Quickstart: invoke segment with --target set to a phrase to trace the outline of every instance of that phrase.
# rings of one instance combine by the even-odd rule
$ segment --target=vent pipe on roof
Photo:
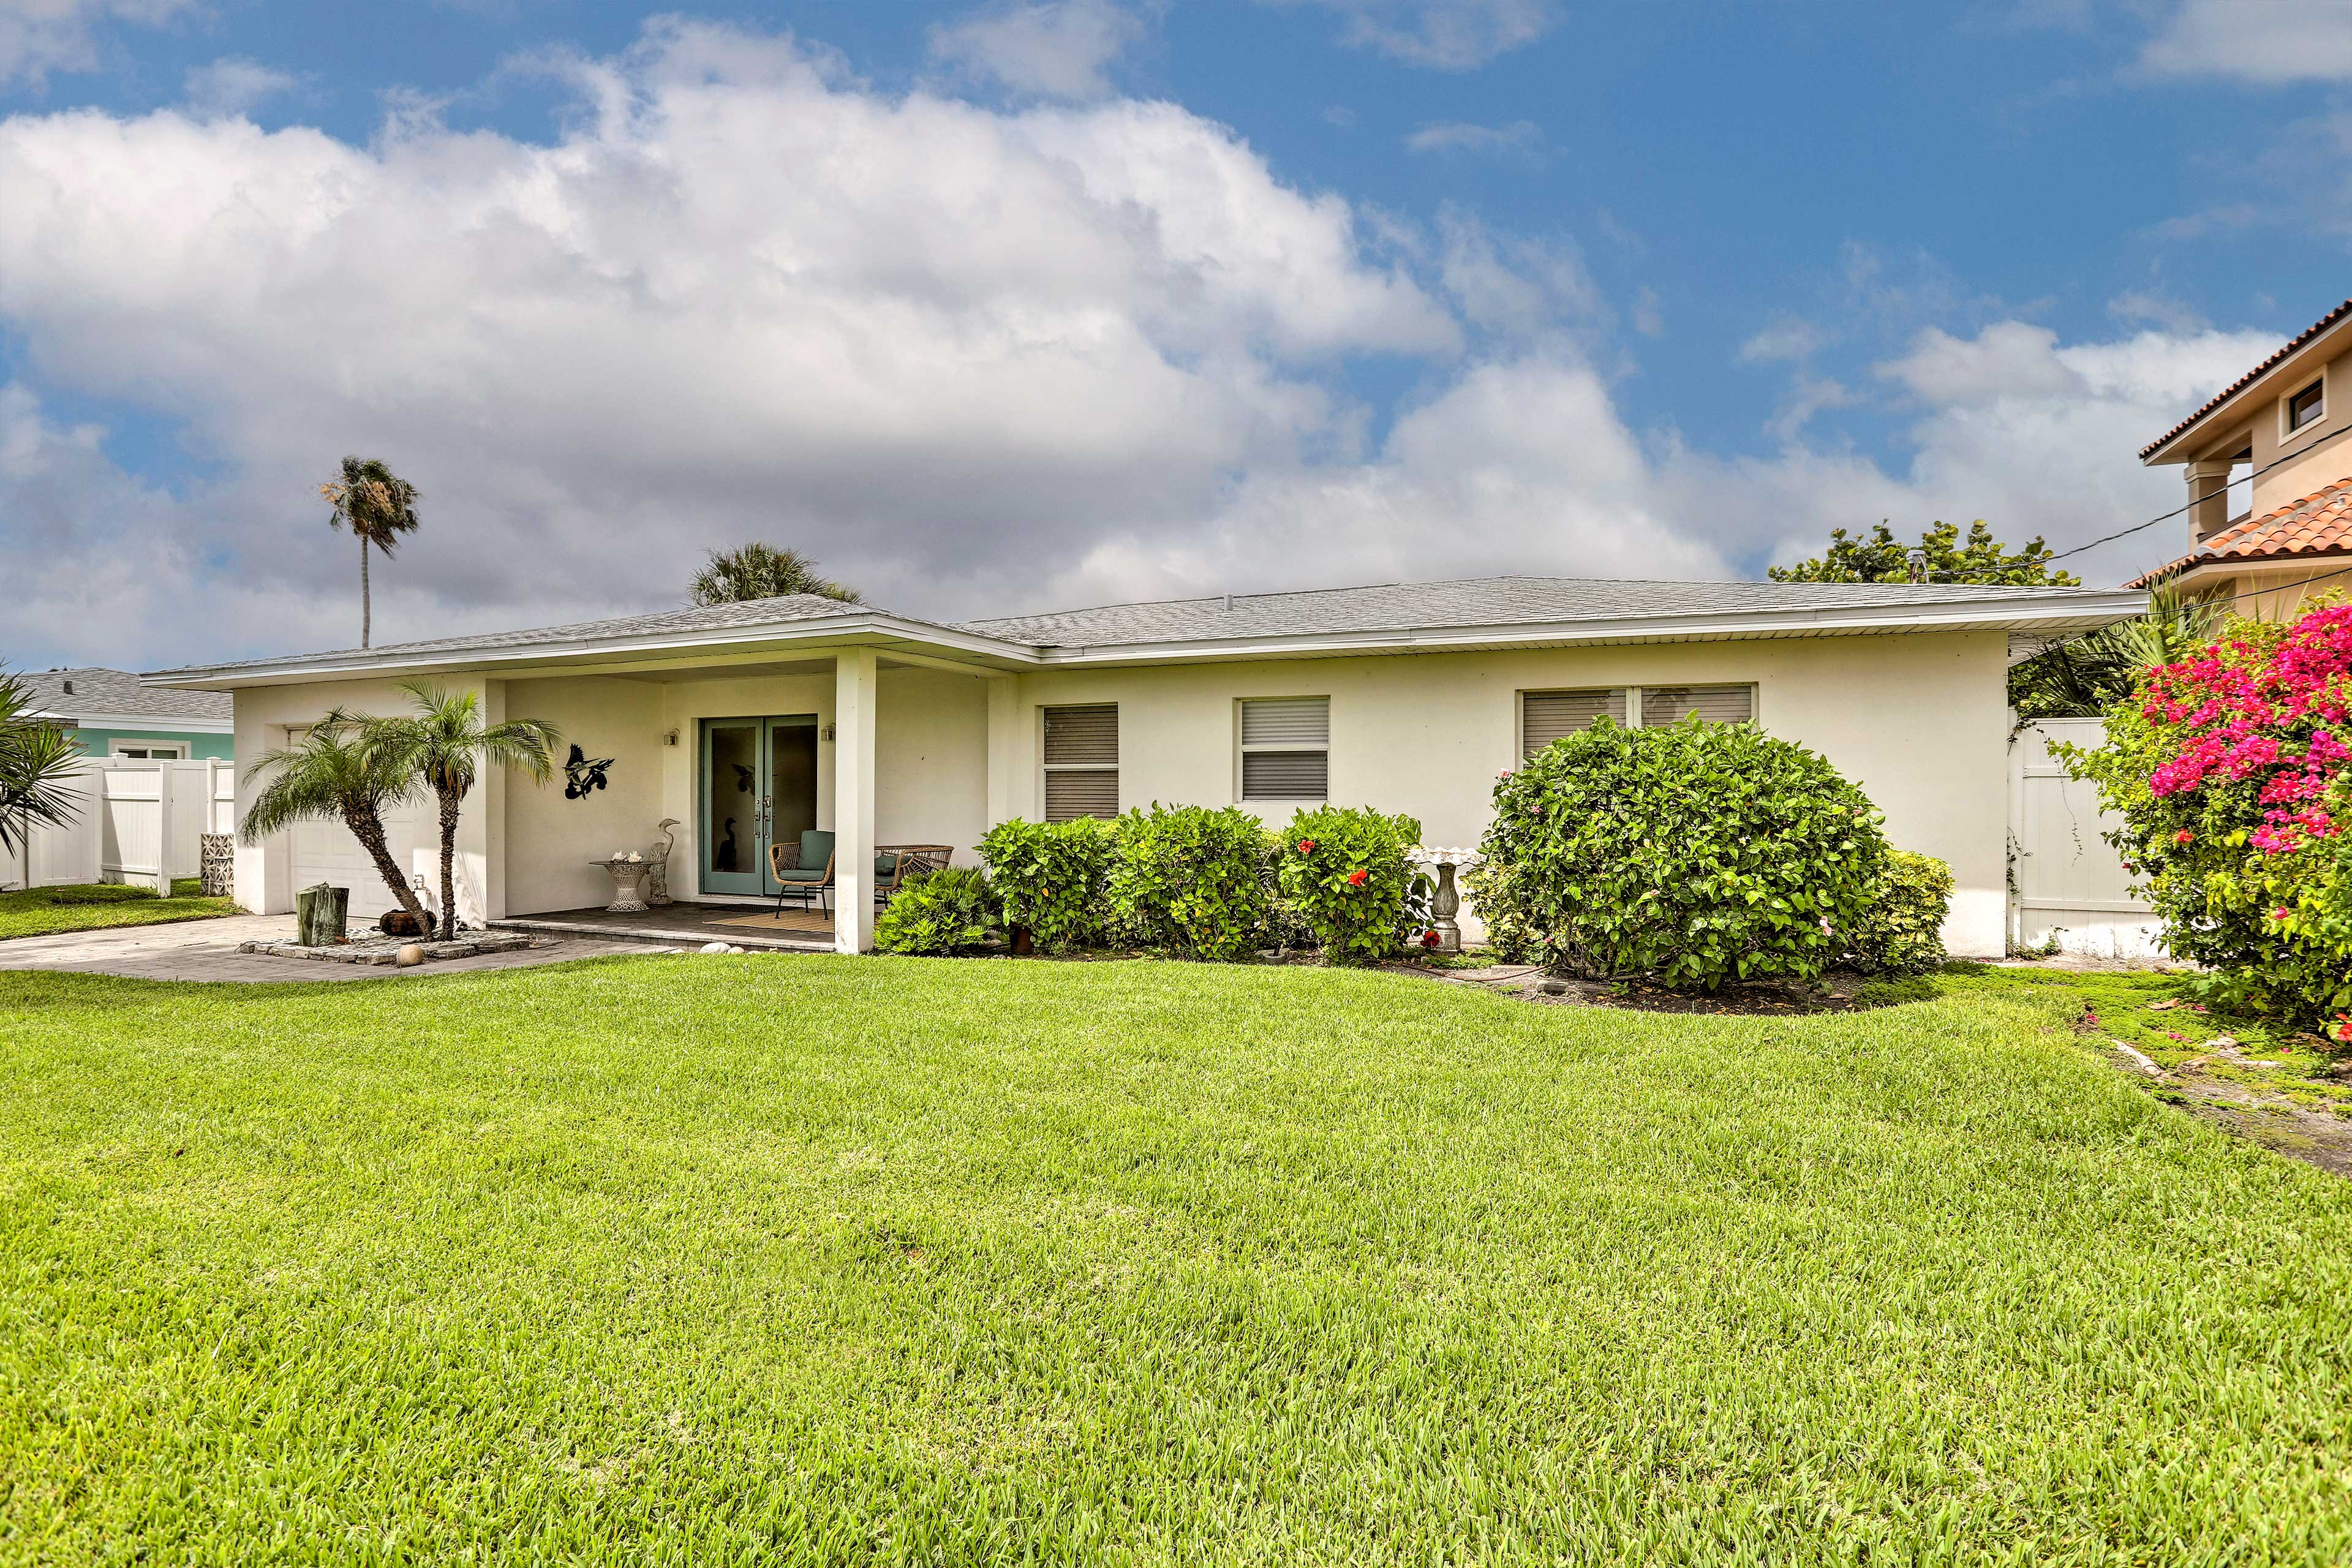
[[[72,680],[67,679],[61,682],[62,694],[69,696],[74,694],[74,686]]]
[[[1223,607],[1225,612],[1230,612],[1233,607],[1233,595],[1229,591],[1223,595]]]

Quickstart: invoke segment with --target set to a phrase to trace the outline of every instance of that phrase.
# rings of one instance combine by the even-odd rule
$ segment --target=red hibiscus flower
[[[1346,879],[1349,887],[1361,887],[1367,882],[1369,874],[1367,870],[1360,868],[1350,872]]]
[[[2186,844],[2192,842],[2194,837],[2194,833],[2187,829],[2182,829],[2176,834],[2175,838],[2176,843]]]
[[[1433,930],[1423,931],[1420,941],[1424,948],[1433,950],[1439,946],[1442,939],[1439,932]]]
[[[1316,847],[1316,841],[1310,838],[1304,838],[1298,842],[1297,847],[1298,852],[1304,855],[1311,854]]]

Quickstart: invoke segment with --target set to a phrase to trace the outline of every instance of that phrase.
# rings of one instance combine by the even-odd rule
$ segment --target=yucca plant
[[[551,774],[551,749],[562,740],[557,729],[541,720],[521,719],[484,725],[477,695],[469,690],[452,693],[419,681],[403,685],[414,706],[410,715],[362,720],[362,739],[432,792],[437,801],[440,840],[440,900],[445,918],[444,937],[457,930],[454,872],[455,845],[462,802],[485,767],[502,766],[519,769],[535,781],[545,781]]]
[[[428,918],[391,853],[381,814],[383,808],[413,797],[422,783],[406,759],[366,739],[367,718],[337,709],[311,729],[299,745],[268,751],[247,769],[247,782],[270,774],[238,826],[242,841],[252,845],[305,820],[341,819],[370,857],[398,904],[425,928]]]
[[[67,826],[74,820],[77,807],[64,783],[79,758],[79,748],[65,729],[31,718],[32,691],[15,677],[0,670],[0,851],[13,852],[23,847],[35,826]]]

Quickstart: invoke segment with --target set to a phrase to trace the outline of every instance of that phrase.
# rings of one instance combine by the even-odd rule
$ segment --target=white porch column
[[[1017,679],[1008,674],[987,678],[987,754],[986,825],[991,827],[1013,818],[1029,816],[1032,808],[1023,795],[1022,785],[1027,777],[1027,739],[1022,729]]]
[[[835,947],[842,953],[861,953],[872,949],[875,911],[873,875],[877,839],[875,769],[877,681],[876,654],[869,648],[846,648],[836,656],[835,779],[833,806],[835,837]]]
[[[504,805],[507,783],[505,768],[485,765],[478,774],[475,784],[461,802],[455,845],[454,878],[460,921],[474,929],[506,916]],[[507,682],[485,679],[477,689],[480,704],[479,721],[485,728],[505,721]],[[432,902],[437,902],[439,889],[437,826],[429,842],[429,867],[425,874]]]

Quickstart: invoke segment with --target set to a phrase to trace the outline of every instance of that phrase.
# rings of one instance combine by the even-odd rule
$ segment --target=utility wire
[[[2185,514],[2199,504],[2199,500],[2191,501],[2143,522],[2048,557],[2053,562],[2066,559]],[[2247,482],[2285,463],[2299,459],[2331,441],[2352,432],[2352,421],[2301,447],[2294,452],[2280,457],[2258,468],[2252,469],[2247,477]]]

